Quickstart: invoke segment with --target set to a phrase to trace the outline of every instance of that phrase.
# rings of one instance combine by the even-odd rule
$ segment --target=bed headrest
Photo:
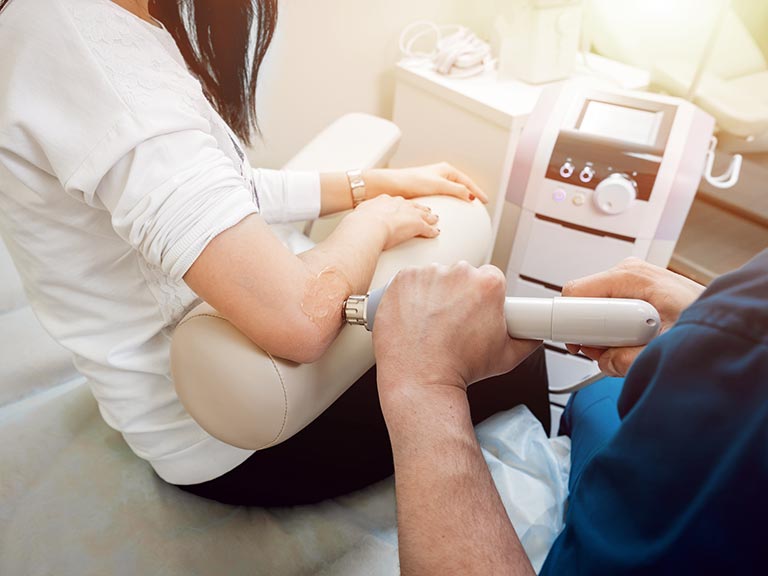
[[[596,52],[607,57],[650,71],[661,62],[672,60],[689,62],[693,66],[701,59],[706,45],[721,13],[722,2],[709,0],[648,0],[641,2],[634,0],[593,0],[585,19],[585,26]],[[742,21],[733,10],[729,10],[708,68],[709,72],[723,80],[764,71],[768,66],[760,48]]]

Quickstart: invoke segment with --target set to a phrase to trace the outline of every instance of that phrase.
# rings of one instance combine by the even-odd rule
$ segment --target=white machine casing
[[[546,89],[527,123],[519,143],[508,184],[506,200],[517,208],[519,218],[507,270],[509,296],[556,297],[566,281],[603,271],[632,256],[667,267],[701,179],[714,129],[713,118],[688,102],[677,98],[645,93],[596,91],[574,83],[563,83]]]

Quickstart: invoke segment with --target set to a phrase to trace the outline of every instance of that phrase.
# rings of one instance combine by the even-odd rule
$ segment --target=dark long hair
[[[246,143],[250,143],[252,130],[258,131],[255,102],[256,84],[259,70],[272,40],[277,23],[278,0],[151,0],[149,4],[151,15],[161,22],[174,38],[191,72],[199,79],[209,100],[232,129]],[[11,0],[0,0],[1,12]]]

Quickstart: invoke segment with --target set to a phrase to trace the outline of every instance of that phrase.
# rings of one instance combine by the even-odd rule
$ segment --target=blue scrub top
[[[641,574],[736,574],[767,573],[768,501],[768,249],[744,267],[715,281],[695,304],[685,311],[672,329],[652,342],[635,362],[626,379],[617,405],[620,423],[614,435],[592,453],[573,480],[565,528],[554,545],[540,574],[549,575],[582,574],[596,575]]]

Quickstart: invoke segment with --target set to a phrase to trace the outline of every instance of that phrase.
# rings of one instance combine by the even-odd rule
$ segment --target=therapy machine
[[[631,255],[664,267],[668,265],[707,163],[715,125],[713,118],[685,100],[653,94],[598,91],[566,83],[545,89],[522,134],[511,171],[506,199],[517,215],[516,230],[507,269],[508,293],[513,296],[554,297],[567,281],[605,270]]]
[[[514,238],[506,267],[508,297],[551,298],[558,296],[567,281],[607,270],[628,257],[637,257],[660,266],[667,267],[705,170],[711,174],[715,122],[710,116],[685,100],[655,94],[595,90],[571,81],[545,89],[526,124],[516,150],[507,187],[503,223],[505,234]],[[598,366],[586,357],[568,355],[556,333],[547,341],[547,361],[552,389],[563,395],[591,382]]]

